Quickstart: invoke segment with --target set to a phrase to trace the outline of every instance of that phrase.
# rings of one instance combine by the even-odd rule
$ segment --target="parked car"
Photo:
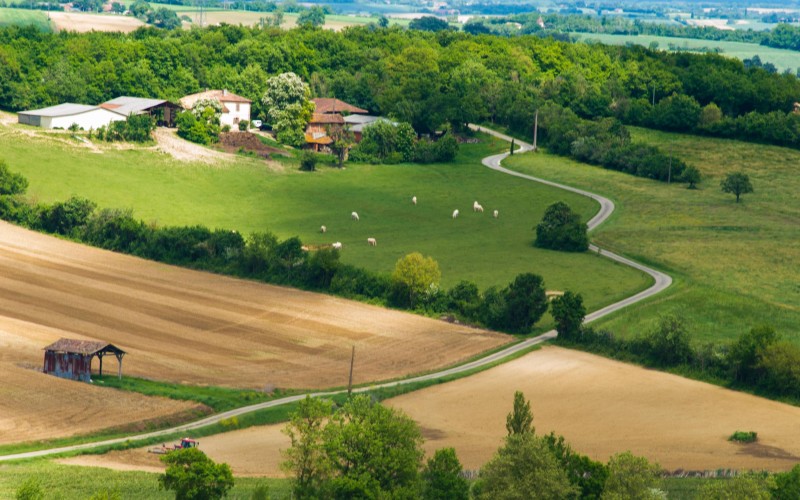
[[[261,129],[262,125],[262,120],[252,120],[251,123],[252,127],[256,128],[257,129]]]

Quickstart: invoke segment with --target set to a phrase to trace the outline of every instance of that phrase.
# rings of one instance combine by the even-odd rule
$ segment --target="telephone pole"
[[[351,359],[349,374],[348,389],[348,398],[350,398],[352,391],[353,370],[354,362],[355,351],[355,347],[353,344],[352,348]]]

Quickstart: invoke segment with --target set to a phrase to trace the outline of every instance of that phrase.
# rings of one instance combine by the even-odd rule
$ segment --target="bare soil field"
[[[221,162],[229,162],[235,159],[231,154],[213,150],[185,140],[177,136],[176,130],[162,127],[159,127],[154,131],[153,136],[156,141],[158,150],[168,154],[180,161],[196,161],[211,164],[218,164]]]
[[[668,470],[713,470],[719,468],[770,470],[788,470],[800,460],[800,408],[728,390],[661,372],[649,370],[581,352],[552,347],[547,347],[511,362],[467,378],[404,395],[386,402],[410,414],[421,426],[428,455],[443,447],[454,447],[466,469],[479,469],[500,446],[505,435],[505,417],[511,409],[514,390],[521,390],[531,402],[536,433],[561,433],[576,450],[604,463],[614,453],[627,450],[655,461]],[[280,432],[284,425],[274,425],[231,432],[204,438],[200,447],[215,460],[229,462],[235,474],[280,477],[280,450],[289,447],[289,439]],[[69,459],[68,463],[119,468],[142,468],[158,466],[143,448],[97,457],[86,456]],[[757,431],[758,443],[743,445],[728,442],[726,438],[736,430]]]
[[[61,337],[87,338],[108,341],[127,351],[123,366],[125,374],[177,382],[256,388],[272,385],[287,388],[318,388],[346,385],[352,345],[356,347],[355,384],[389,379],[453,364],[510,341],[510,337],[323,295],[267,285],[169,266],[64,241],[0,222],[0,317],[9,327],[16,342],[8,344],[7,358],[37,366],[43,361],[41,348]]]
[[[55,27],[56,31],[74,31],[78,32],[101,31],[116,31],[128,33],[133,31],[140,27],[145,25],[142,21],[130,16],[107,15],[70,12],[52,12],[49,14]]]

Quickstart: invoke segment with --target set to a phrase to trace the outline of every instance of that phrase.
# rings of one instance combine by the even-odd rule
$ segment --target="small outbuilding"
[[[56,342],[44,348],[45,352],[43,373],[63,378],[87,382],[91,382],[92,359],[97,356],[99,360],[99,375],[102,376],[103,362],[103,356],[110,354],[114,355],[118,361],[118,378],[122,376],[122,359],[126,352],[109,343],[101,341],[91,341],[62,338]]]
[[[46,108],[19,112],[18,117],[19,123],[50,129],[58,128],[67,129],[74,125],[85,130],[96,129],[102,126],[106,126],[113,121],[125,120],[127,115],[97,106],[69,103],[65,103]]]

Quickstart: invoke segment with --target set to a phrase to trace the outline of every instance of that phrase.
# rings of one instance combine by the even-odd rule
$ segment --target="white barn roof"
[[[54,106],[35,110],[22,111],[18,114],[33,115],[47,117],[57,117],[81,114],[98,108],[98,106],[85,105],[70,103],[65,103]]]
[[[137,97],[121,96],[114,99],[107,101],[100,106],[111,111],[127,116],[131,114],[137,114],[149,109],[160,105],[166,102],[165,100],[141,98]]]

